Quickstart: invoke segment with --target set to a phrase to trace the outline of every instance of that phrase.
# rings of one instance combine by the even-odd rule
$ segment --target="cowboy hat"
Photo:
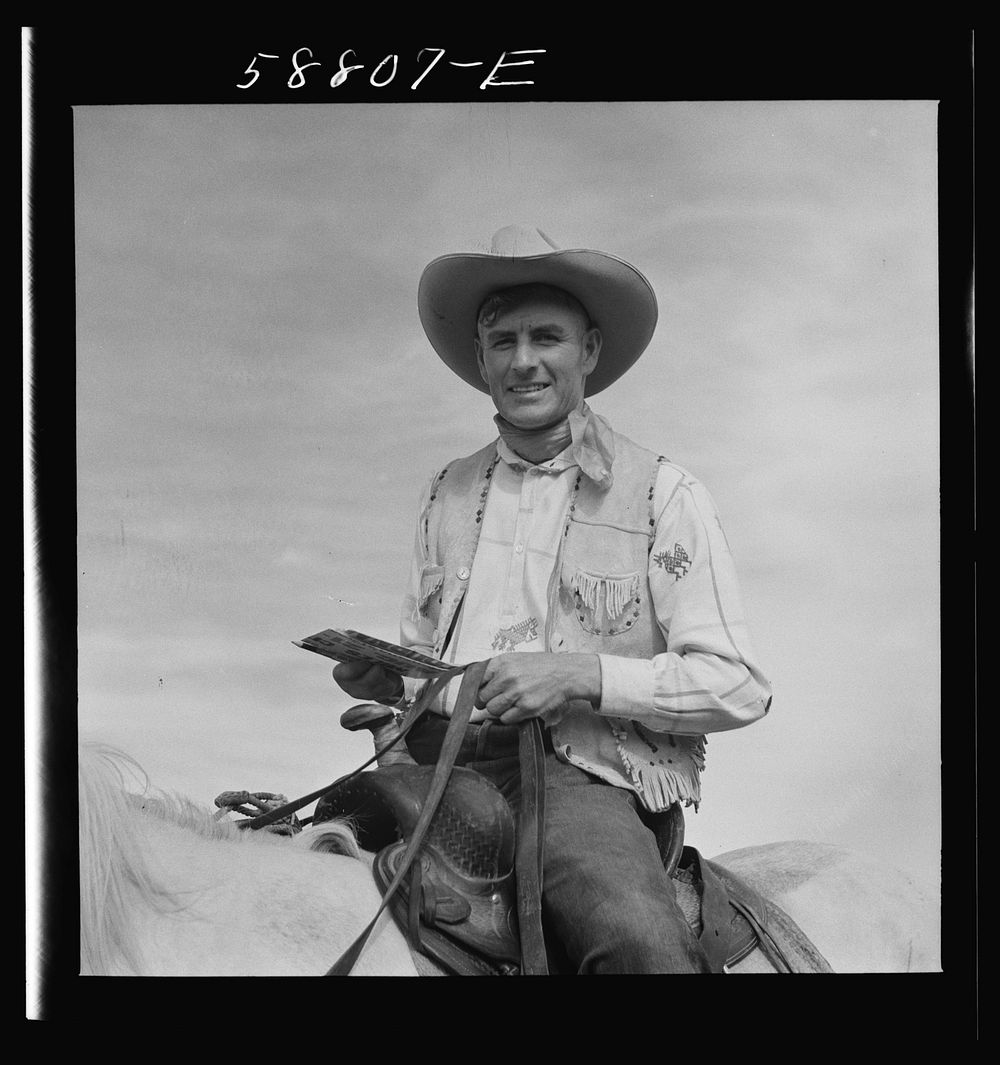
[[[483,392],[490,392],[478,369],[474,345],[478,310],[487,296],[498,290],[529,283],[548,284],[570,293],[582,303],[603,338],[598,366],[586,380],[585,395],[592,395],[609,386],[635,363],[650,342],[657,320],[657,302],[652,287],[642,273],[623,260],[607,253],[583,249],[561,250],[538,229],[521,226],[508,226],[495,233],[489,254],[471,253],[446,255],[433,260],[423,271],[418,288],[418,310],[425,333],[441,359],[464,381]]]

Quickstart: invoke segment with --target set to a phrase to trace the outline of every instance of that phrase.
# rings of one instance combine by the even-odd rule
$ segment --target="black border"
[[[658,1028],[655,1040],[669,1052],[674,1033],[713,1034],[716,1026],[691,1028],[700,1015],[733,1018],[747,1008],[757,1009],[757,1035],[794,1001],[798,1022],[856,1037],[867,1028],[897,1040],[934,1014],[945,1017],[950,1038],[976,1034],[978,996],[976,934],[976,710],[974,385],[969,323],[974,247],[973,30],[883,30],[699,30],[652,27],[572,38],[563,31],[511,30],[503,13],[495,20],[506,27],[466,36],[436,31],[418,35],[384,31],[243,29],[230,32],[190,25],[137,29],[63,25],[32,29],[30,178],[25,189],[30,211],[30,287],[35,310],[28,335],[36,354],[30,431],[33,436],[44,647],[51,651],[44,668],[42,803],[51,820],[45,842],[43,1018],[98,1018],[112,1001],[116,1017],[177,1016],[172,1007],[183,1002],[183,1031],[194,1017],[252,1021],[248,1002],[273,994],[266,1025],[294,1030],[296,1016],[321,995],[331,1013],[347,1008],[346,1028],[362,1022],[341,991],[299,981],[259,981],[221,1001],[217,982],[77,979],[76,694],[75,438],[72,105],[81,104],[162,103],[315,103],[540,100],[930,99],[940,101],[941,444],[943,661],[947,666],[944,706],[945,974],[906,983],[838,982],[834,995],[783,991],[714,995],[707,1011],[686,1001],[675,1021],[657,1025],[663,1007],[637,1011],[634,996],[663,989],[631,981],[624,1018],[621,999],[573,985],[573,999],[597,994],[611,1045],[633,1047],[628,1030]],[[404,78],[377,90],[363,78],[350,79],[334,95],[324,79],[297,93],[278,82],[252,95],[235,87],[254,52],[290,55],[305,44],[333,71],[341,50],[353,46],[359,60],[396,51],[402,58],[430,45],[483,59],[507,49],[545,48],[533,71],[535,87],[491,90],[489,96],[454,77],[410,90]],[[405,1014],[397,985],[386,988],[365,984],[374,1017]],[[489,987],[488,998],[539,1003],[537,993],[511,984]],[[426,983],[406,988],[407,1000],[425,1007],[445,997]],[[571,1036],[587,1028],[573,1002],[559,1029]]]

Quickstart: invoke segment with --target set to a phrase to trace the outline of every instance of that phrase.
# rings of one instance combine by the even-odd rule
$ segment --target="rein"
[[[418,851],[443,794],[456,759],[461,741],[468,723],[487,663],[483,660],[466,667],[451,719],[448,725],[430,787],[418,820],[393,879],[383,896],[382,902],[371,921],[354,942],[328,971],[326,976],[349,975],[383,911],[408,872]]]
[[[349,975],[387,905],[411,869],[446,788],[488,664],[487,660],[450,669],[425,686],[406,724],[392,740],[361,765],[329,785],[292,802],[239,823],[239,827],[258,830],[293,813],[351,780],[399,742],[425,713],[436,695],[455,675],[464,674],[427,795],[419,817],[395,873],[372,920],[325,975]],[[541,722],[535,717],[521,724],[518,740],[523,802],[519,811],[515,867],[523,975],[545,975],[548,971],[541,917],[544,805],[544,755]]]
[[[284,818],[323,797],[362,772],[403,739],[417,721],[425,712],[439,691],[454,677],[472,667],[462,666],[453,668],[437,677],[423,689],[420,697],[414,706],[409,719],[406,724],[391,741],[358,767],[337,779],[332,783],[293,801],[257,816],[236,823],[238,828],[256,831]]]

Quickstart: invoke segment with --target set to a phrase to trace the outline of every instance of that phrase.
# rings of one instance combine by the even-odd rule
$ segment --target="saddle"
[[[417,858],[389,907],[413,949],[454,975],[518,975],[520,958],[515,877],[515,820],[506,800],[492,783],[473,770],[455,766]],[[831,971],[792,922],[744,881],[706,859],[685,843],[682,807],[676,804],[659,814],[642,813],[647,826],[655,833],[663,865],[674,881],[679,904],[707,956],[712,972],[724,972],[760,947],[779,971]],[[372,871],[383,895],[394,878],[408,840],[419,817],[435,770],[430,766],[391,764],[358,776],[318,802],[313,822],[346,817],[352,821],[361,847],[376,854]]]
[[[471,769],[454,767],[418,856],[389,907],[414,949],[431,957],[452,972],[463,975],[516,974],[521,959],[515,878],[515,821],[510,807],[495,785]],[[377,853],[372,871],[383,895],[396,875],[401,858],[418,819],[433,778],[434,767],[394,763],[358,776],[316,804],[314,824],[337,817],[351,819],[361,848]]]

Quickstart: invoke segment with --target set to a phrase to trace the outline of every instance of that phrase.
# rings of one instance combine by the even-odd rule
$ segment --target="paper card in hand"
[[[294,642],[297,646],[340,662],[363,661],[380,664],[402,676],[424,679],[430,679],[455,668],[455,666],[404,647],[381,640],[353,630],[328,629]]]

